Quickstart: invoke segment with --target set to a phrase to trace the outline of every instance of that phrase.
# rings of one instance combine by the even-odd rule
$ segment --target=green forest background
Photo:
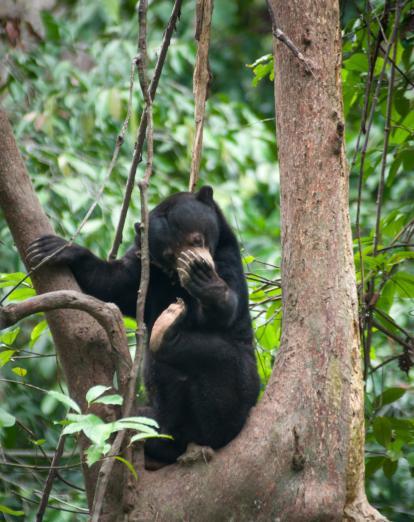
[[[341,2],[343,38],[343,91],[346,122],[346,148],[350,170],[350,204],[360,298],[361,332],[365,349],[367,490],[370,501],[394,522],[414,521],[414,407],[413,392],[414,336],[414,70],[414,3],[403,1],[395,45],[388,46],[396,19],[395,1],[354,1]],[[0,12],[0,100],[10,117],[19,147],[42,204],[58,234],[70,238],[99,193],[128,107],[131,62],[137,51],[137,21],[134,1],[126,0],[68,0],[38,14],[41,18],[21,20],[17,33]],[[270,22],[264,0],[215,2],[210,57],[213,78],[207,108],[200,183],[214,186],[215,196],[239,237],[250,287],[251,309],[255,324],[259,367],[264,388],[280,341],[281,316],[279,184],[273,96]],[[47,471],[37,467],[47,465],[57,443],[66,407],[53,395],[27,387],[28,383],[45,390],[65,390],[45,320],[40,314],[0,334],[0,514],[6,521],[22,517],[33,521]],[[192,78],[196,47],[194,39],[194,2],[186,2],[169,52],[154,105],[154,171],[149,190],[151,207],[173,192],[187,189],[194,132]],[[113,241],[143,102],[136,80],[129,125],[117,164],[95,209],[76,241],[106,258]],[[79,467],[69,467],[60,473],[71,485],[56,479],[45,520],[64,522],[85,519],[86,502]],[[22,277],[23,267],[6,224],[0,214],[0,288],[4,297]],[[173,2],[167,0],[150,1],[148,17],[150,63],[153,67]],[[139,194],[135,190],[127,220],[122,251],[132,242],[139,211]],[[4,299],[4,303],[22,300],[34,294],[28,279]],[[67,442],[62,464],[68,466],[79,461],[74,438]],[[359,244],[356,225],[358,211],[360,226]],[[388,145],[383,136],[390,127]],[[133,320],[127,320],[127,327],[133,331]],[[372,107],[372,126],[368,125]],[[137,173],[142,176],[144,163]]]

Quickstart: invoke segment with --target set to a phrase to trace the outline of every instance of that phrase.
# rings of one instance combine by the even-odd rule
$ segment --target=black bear
[[[152,439],[145,442],[146,457],[163,463],[172,463],[185,451],[189,442],[215,449],[224,446],[239,433],[259,394],[259,381],[253,345],[253,335],[248,306],[248,294],[237,240],[214,199],[211,187],[205,186],[196,193],[182,192],[170,196],[149,213],[150,280],[145,312],[150,341],[144,359],[144,380],[152,409],[163,433],[171,434],[174,439]],[[103,261],[86,249],[75,244],[69,245],[52,258],[51,262],[69,266],[83,291],[104,301],[116,303],[124,314],[134,317],[140,276],[139,243],[139,225],[136,225],[137,236],[134,246],[119,260]],[[68,242],[54,235],[40,237],[30,245],[26,255],[32,267]]]

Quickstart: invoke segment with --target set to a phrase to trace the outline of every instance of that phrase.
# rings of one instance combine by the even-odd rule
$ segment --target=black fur
[[[162,432],[173,435],[174,440],[152,439],[145,443],[146,455],[161,462],[172,463],[184,452],[188,443],[193,442],[216,449],[225,445],[238,434],[258,396],[259,383],[253,347],[253,336],[248,307],[248,295],[237,240],[213,198],[211,187],[203,187],[197,194],[178,193],[168,198],[151,211],[149,235],[151,260],[150,281],[145,313],[145,319],[150,334],[155,322],[166,308],[180,298],[187,310],[164,335],[158,351],[145,350],[144,379],[151,405]],[[140,267],[137,238],[136,243],[122,259],[108,262],[99,259],[88,250],[77,245],[66,246],[51,262],[69,265],[83,291],[104,301],[116,303],[125,315],[135,316]],[[32,243],[28,251],[28,259],[32,267],[67,242],[56,236],[44,236]],[[196,256],[186,264],[187,278],[180,281],[176,271],[183,252],[203,245],[208,248],[214,261],[215,268]]]

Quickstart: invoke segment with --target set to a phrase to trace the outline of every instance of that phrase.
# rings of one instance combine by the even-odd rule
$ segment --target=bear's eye
[[[203,247],[204,245],[204,239],[201,233],[192,233],[189,239],[190,246],[199,247]]]

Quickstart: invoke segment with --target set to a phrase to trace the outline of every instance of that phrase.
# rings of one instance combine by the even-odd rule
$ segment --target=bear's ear
[[[211,186],[206,185],[200,188],[196,195],[197,200],[207,204],[212,204],[213,202],[213,190]]]

